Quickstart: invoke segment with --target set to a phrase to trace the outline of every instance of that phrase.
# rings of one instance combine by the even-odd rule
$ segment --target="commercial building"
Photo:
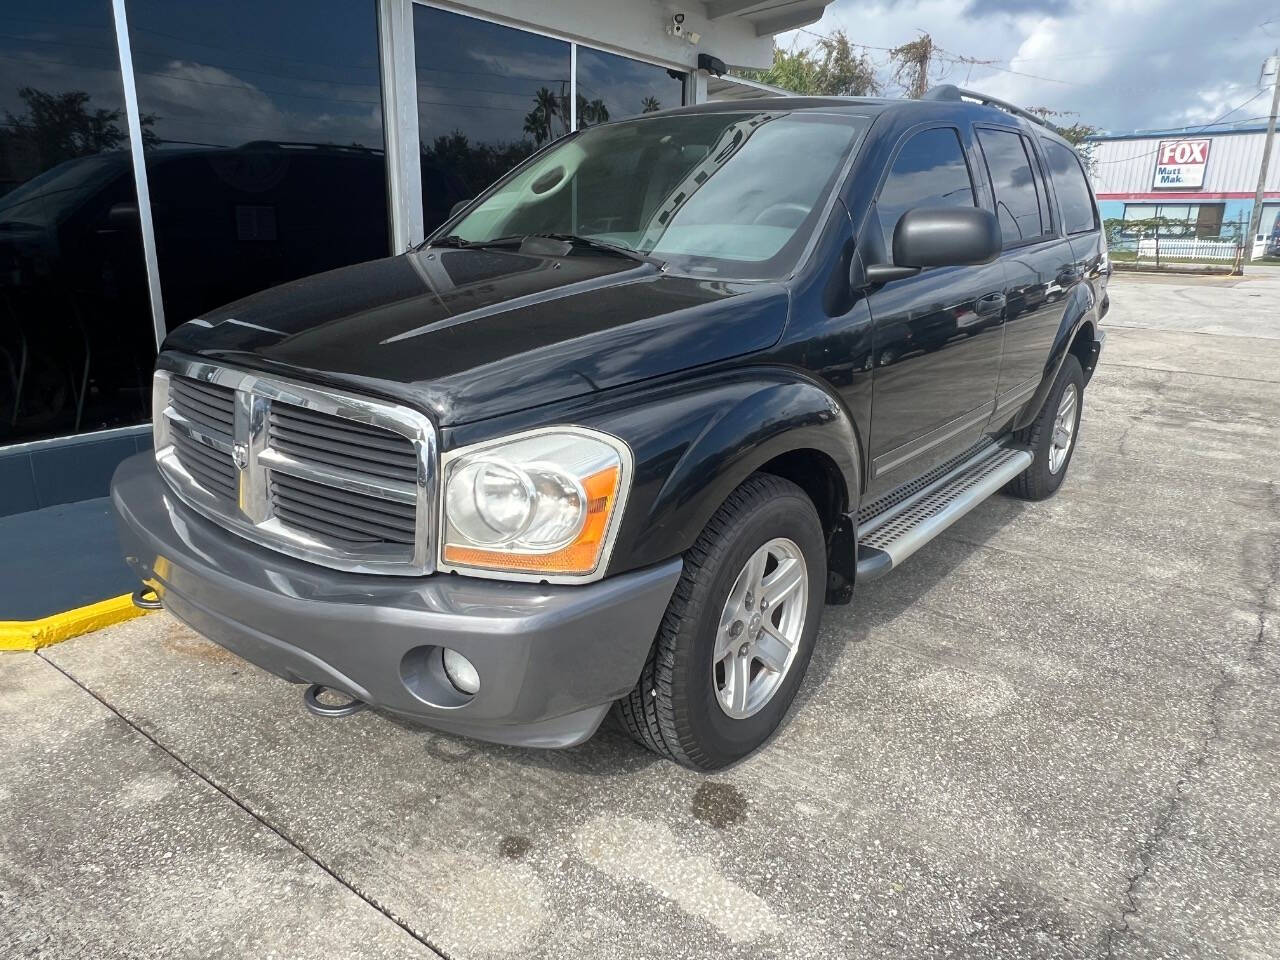
[[[828,0],[573,0],[434,2],[411,0],[228,0],[201,4],[140,0],[6,0],[0,12],[0,516],[103,496],[116,463],[149,443],[150,371],[165,332],[213,307],[296,278],[405,250],[441,222],[456,202],[472,196],[540,145],[581,126],[745,91],[732,77],[713,77],[699,65],[768,66],[774,33],[818,20]]]
[[[1162,219],[1161,238],[1224,238],[1246,243],[1267,129],[1255,120],[1238,125],[1101,135],[1089,138],[1086,149],[1090,154],[1094,182],[1102,217],[1128,222]],[[1265,187],[1261,232],[1270,237],[1280,211],[1280,151],[1273,142],[1271,167]],[[1121,242],[1135,231],[1120,231]]]

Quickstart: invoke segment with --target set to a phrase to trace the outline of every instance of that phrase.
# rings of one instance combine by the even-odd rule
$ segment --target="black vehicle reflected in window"
[[[1029,145],[1021,135],[1007,131],[982,128],[978,130],[978,140],[987,165],[994,191],[997,212],[1005,248],[1040,237],[1047,231],[1049,225],[1042,218],[1042,205],[1038,194],[1042,187],[1033,174],[1032,161],[1028,154]]]
[[[455,203],[471,199],[542,145],[570,132],[571,46],[566,42],[419,4],[414,6],[413,16],[424,226],[428,234],[446,220]]]
[[[155,350],[114,28],[110,0],[67,0],[52,13],[47,3],[7,0],[0,15],[0,445],[142,422],[148,417],[150,372]]]
[[[577,55],[577,119],[579,128],[614,120],[618,120],[680,106],[683,102],[684,74],[662,67],[579,45]]]
[[[892,237],[898,221],[905,212],[916,207],[976,206],[970,174],[958,133],[952,127],[941,127],[923,131],[912,136],[900,150],[879,195],[876,210],[883,233],[886,254],[892,250]]]
[[[375,3],[329,0],[252,3],[241,0],[199,5],[131,0],[128,9],[166,321],[171,328],[212,308],[273,285],[348,264],[388,255],[389,245],[379,59]]]

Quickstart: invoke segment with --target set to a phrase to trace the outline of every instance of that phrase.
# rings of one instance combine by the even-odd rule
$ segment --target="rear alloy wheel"
[[[804,676],[812,652],[823,605],[826,571],[825,534],[813,503],[797,485],[778,477],[758,473],[744,482],[715,514],[684,558],[684,568],[637,686],[617,706],[617,714],[630,735],[649,749],[693,769],[714,770],[738,761],[764,743],[783,719]]]
[[[1035,457],[1030,466],[1011,481],[1006,488],[1009,493],[1027,500],[1043,500],[1055,493],[1063,481],[1075,448],[1082,406],[1084,380],[1082,367],[1074,355],[1068,354],[1039,412],[1031,424],[1014,435],[1015,441],[1026,446]]]

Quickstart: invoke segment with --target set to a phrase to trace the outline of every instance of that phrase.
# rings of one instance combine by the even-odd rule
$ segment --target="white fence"
[[[1236,258],[1237,245],[1234,240],[1186,239],[1176,239],[1171,238],[1159,240],[1159,257],[1180,258],[1199,260],[1223,260],[1232,261]],[[1156,240],[1152,238],[1144,238],[1138,242],[1138,255],[1142,258],[1154,258],[1157,254]]]

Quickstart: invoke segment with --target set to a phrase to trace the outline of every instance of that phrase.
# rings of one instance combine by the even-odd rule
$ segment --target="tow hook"
[[[134,606],[140,609],[149,611],[162,609],[162,603],[155,588],[144,583],[140,588],[134,591],[131,598]]]
[[[304,693],[304,704],[309,711],[316,716],[328,718],[336,718],[350,716],[363,710],[369,705],[365,702],[335,690],[330,692],[350,697],[347,702],[335,705],[331,705],[320,702],[319,698],[320,694],[331,689],[321,684],[311,684]]]

